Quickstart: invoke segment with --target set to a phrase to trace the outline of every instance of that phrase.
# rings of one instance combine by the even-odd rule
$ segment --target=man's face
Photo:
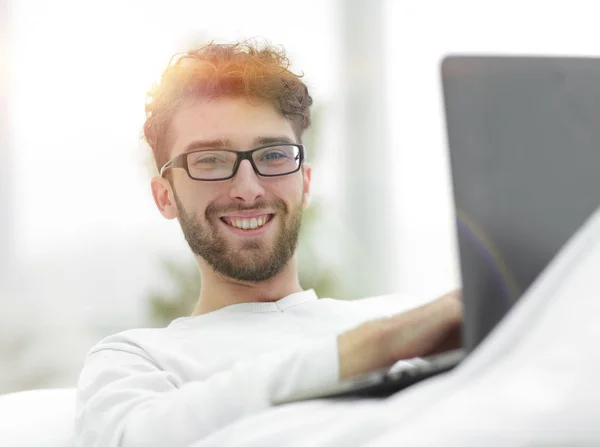
[[[172,169],[168,171],[171,177],[173,190],[172,201],[175,205],[176,213],[166,217],[178,217],[187,242],[194,253],[202,258],[217,272],[229,278],[244,281],[261,281],[271,278],[283,269],[295,252],[303,209],[308,195],[310,179],[310,167],[292,174],[276,177],[262,177],[255,173],[249,161],[243,159],[234,178],[220,181],[197,181],[190,179],[184,169]],[[248,150],[260,145],[260,141],[269,138],[296,141],[290,122],[280,115],[272,105],[262,102],[249,102],[245,99],[225,97],[211,100],[188,101],[181,106],[172,119],[170,130],[172,144],[170,158],[183,153],[190,144],[204,143],[211,148],[226,148],[240,151]],[[152,185],[157,205],[160,192]]]

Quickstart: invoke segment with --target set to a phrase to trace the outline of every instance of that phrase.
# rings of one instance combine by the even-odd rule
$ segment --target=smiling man
[[[294,256],[303,208],[307,202],[310,183],[310,167],[303,166],[304,148],[298,143],[300,132],[270,103],[232,95],[215,96],[220,92],[205,93],[201,103],[196,96],[183,101],[169,123],[173,141],[171,154],[173,158],[162,167],[161,176],[151,180],[154,199],[162,214],[168,218],[178,218],[187,242],[197,258],[203,277],[203,287],[195,314],[205,313],[237,302],[270,301],[301,291]],[[310,102],[310,98],[304,91],[304,101]],[[249,281],[254,287],[246,287]]]
[[[152,179],[152,194],[162,216],[178,220],[202,274],[202,286],[193,315],[177,319],[164,329],[135,329],[106,338],[90,351],[80,378],[77,403],[76,444],[87,447],[188,446],[246,417],[268,409],[274,401],[319,392],[350,378],[395,364],[398,360],[427,355],[454,345],[461,319],[461,303],[458,293],[451,293],[418,308],[398,313],[412,306],[396,296],[387,298],[385,312],[370,299],[348,302],[316,297],[313,290],[301,290],[295,254],[303,209],[308,205],[312,169],[305,161],[302,133],[310,124],[311,97],[301,78],[291,72],[283,51],[244,43],[225,45],[211,44],[178,57],[166,70],[159,84],[149,94],[144,134],[153,151],[160,175]]]

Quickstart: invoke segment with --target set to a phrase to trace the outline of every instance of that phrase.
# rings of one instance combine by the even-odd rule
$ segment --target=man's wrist
[[[354,329],[338,336],[338,348],[340,380],[346,380],[386,366],[392,363],[387,337],[388,331],[385,324],[381,324],[382,320],[369,321]]]

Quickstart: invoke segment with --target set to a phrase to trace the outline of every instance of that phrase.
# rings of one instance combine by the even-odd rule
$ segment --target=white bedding
[[[195,444],[194,447],[221,445],[250,446],[351,446],[366,445],[374,447],[393,445],[402,446],[600,446],[600,276],[600,212],[596,214],[561,253],[497,328],[462,365],[450,373],[429,380],[383,400],[318,400],[273,407],[255,416],[244,419]]]

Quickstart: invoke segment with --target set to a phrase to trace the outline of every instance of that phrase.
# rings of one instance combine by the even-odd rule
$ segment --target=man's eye
[[[197,157],[192,160],[192,163],[196,165],[209,164],[213,165],[227,162],[225,160],[219,157],[212,155],[210,156],[201,156]]]
[[[269,161],[272,160],[277,160],[283,158],[287,158],[286,154],[280,151],[272,151],[263,155],[261,159]]]

